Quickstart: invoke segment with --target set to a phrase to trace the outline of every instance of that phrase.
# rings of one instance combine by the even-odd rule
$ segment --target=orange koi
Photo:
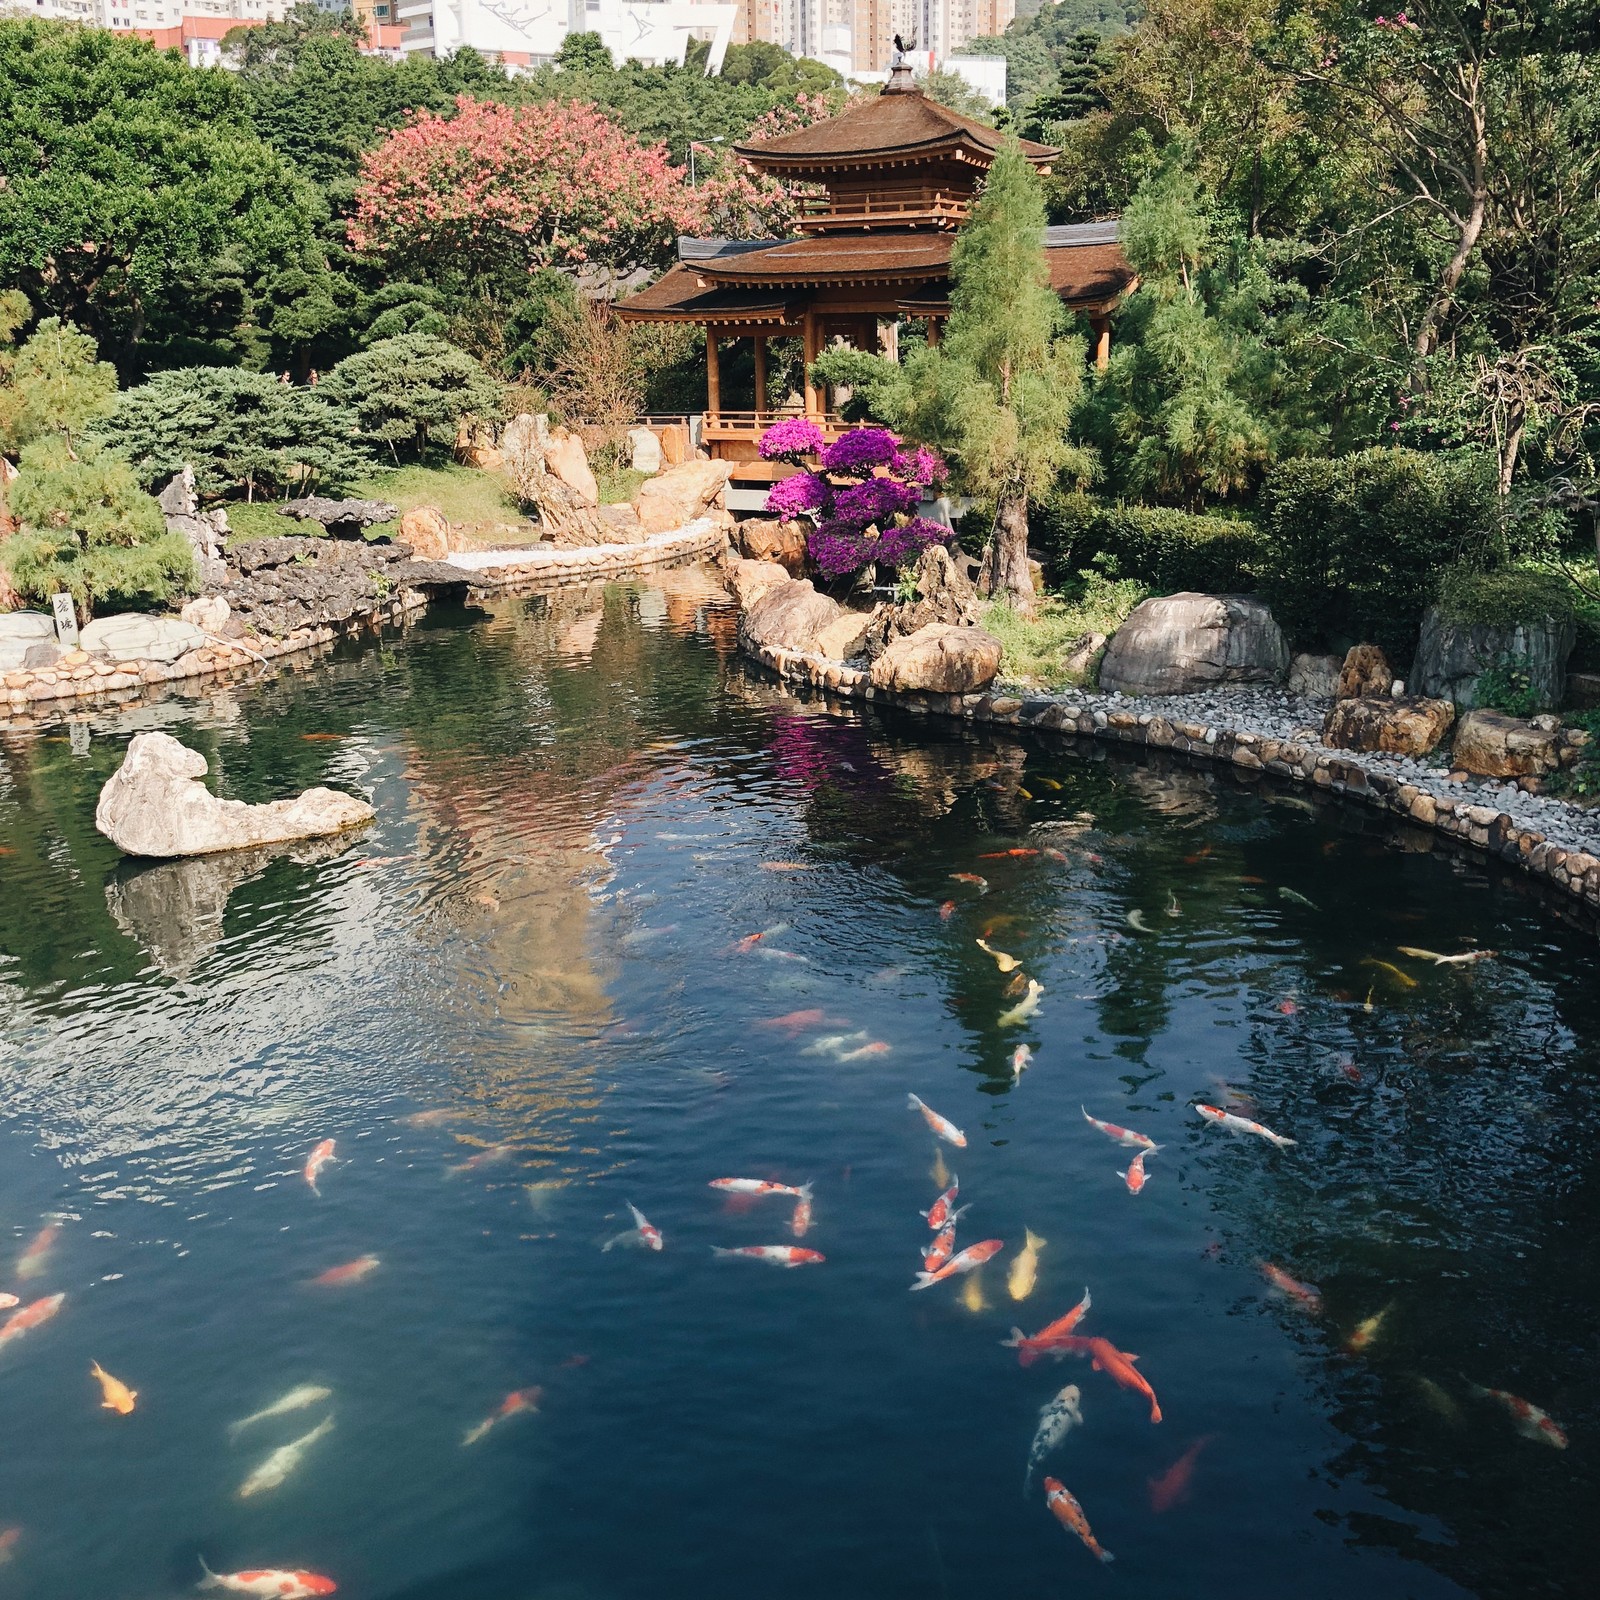
[[[764,1028],[776,1029],[794,1034],[813,1027],[821,1026],[827,1018],[822,1008],[810,1008],[790,1012],[777,1017],[760,1020],[757,1025]]]
[[[952,1259],[956,1229],[954,1220],[941,1230],[923,1253],[924,1271],[931,1273],[936,1272]]]
[[[1052,1340],[1052,1346],[1073,1354],[1090,1356],[1093,1370],[1102,1371],[1120,1386],[1142,1394],[1150,1400],[1152,1423],[1160,1423],[1162,1415],[1153,1389],[1133,1364],[1139,1359],[1137,1355],[1119,1351],[1109,1340],[1098,1336],[1084,1337],[1068,1334]]]
[[[996,1238],[978,1243],[965,1249],[934,1271],[919,1271],[911,1288],[913,1292],[924,1289],[952,1277],[972,1271],[1003,1250],[1005,1242]]]
[[[1198,851],[1183,857],[1184,865],[1193,866],[1210,857],[1213,852],[1213,845],[1207,844]]]
[[[947,900],[942,903],[938,909],[941,920],[948,921],[954,913],[956,909],[956,903],[952,900]]]
[[[1033,1336],[1027,1336],[1018,1328],[1013,1327],[1009,1338],[1000,1342],[1004,1347],[1017,1349],[1020,1366],[1027,1368],[1044,1354],[1059,1355],[1058,1341],[1072,1333],[1092,1306],[1090,1291],[1086,1288],[1083,1297],[1077,1305]]]
[[[810,1230],[813,1216],[812,1186],[809,1182],[800,1189],[790,1221],[790,1231],[796,1239],[802,1237]]]
[[[342,741],[348,735],[330,732],[313,732],[309,733],[303,733],[299,736],[303,742],[317,742]]]
[[[1030,858],[1037,855],[1041,852],[1035,848],[1013,848],[1004,850],[980,854],[977,859],[991,860]]]
[[[335,1139],[323,1139],[314,1149],[305,1164],[304,1173],[305,1179],[314,1194],[320,1195],[317,1179],[324,1166],[334,1161]]]
[[[328,1269],[314,1277],[311,1281],[314,1286],[334,1287],[343,1286],[361,1281],[380,1265],[380,1258],[370,1254]]]
[[[927,1106],[915,1093],[908,1095],[908,1108],[918,1110],[936,1136],[957,1147],[966,1147],[967,1141],[964,1132]]]
[[[16,1266],[15,1273],[19,1279],[27,1280],[41,1275],[45,1270],[49,1255],[61,1230],[57,1224],[48,1224],[42,1228],[25,1249]]]
[[[543,1392],[539,1386],[510,1392],[496,1410],[465,1434],[462,1443],[463,1448],[470,1446],[483,1438],[499,1423],[510,1417],[527,1412],[537,1412]]]
[[[1,1348],[52,1318],[58,1313],[67,1296],[62,1292],[39,1300],[15,1312],[0,1328],[0,1344]]]
[[[1076,1535],[1090,1552],[1102,1563],[1111,1563],[1115,1557],[1100,1545],[1093,1533],[1081,1506],[1060,1481],[1052,1476],[1043,1480],[1047,1506],[1064,1528]]]
[[[137,1393],[122,1382],[104,1371],[98,1362],[91,1362],[91,1374],[100,1384],[103,1396],[101,1408],[111,1410],[121,1415],[131,1414],[135,1409]]]
[[[1313,1316],[1322,1312],[1322,1300],[1319,1290],[1313,1285],[1296,1280],[1282,1269],[1270,1262],[1262,1261],[1259,1265],[1264,1277],[1276,1289],[1288,1296],[1302,1309]]]
[[[1069,864],[1070,858],[1066,853],[1054,847],[1045,847],[1042,852],[1048,859],[1059,864]]]
[[[719,1258],[738,1257],[757,1260],[790,1269],[812,1264],[822,1264],[826,1258],[822,1253],[811,1249],[792,1246],[751,1246],[728,1248],[711,1246],[713,1254]]]
[[[1215,1435],[1205,1435],[1196,1440],[1161,1477],[1147,1480],[1151,1509],[1159,1515],[1188,1500],[1190,1496],[1194,1469],[1199,1456]]]
[[[204,1576],[200,1587],[207,1589],[218,1588],[267,1600],[310,1600],[335,1593],[338,1587],[332,1579],[302,1570],[256,1569],[221,1575],[212,1571],[201,1558]]]
[[[1130,1193],[1138,1195],[1146,1185],[1147,1176],[1143,1165],[1148,1151],[1141,1150],[1132,1160],[1125,1172],[1119,1172],[1118,1176],[1123,1178]]]

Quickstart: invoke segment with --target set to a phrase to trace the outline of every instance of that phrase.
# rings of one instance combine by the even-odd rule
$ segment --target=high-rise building
[[[888,69],[893,48],[892,0],[854,0],[851,9],[852,55],[852,71],[858,75],[876,74]]]

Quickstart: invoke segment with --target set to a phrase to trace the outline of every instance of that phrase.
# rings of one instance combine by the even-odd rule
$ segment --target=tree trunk
[[[1000,499],[995,529],[985,549],[978,582],[979,593],[1006,601],[1019,616],[1031,621],[1036,615],[1035,598],[1028,556],[1028,524],[1026,495],[1008,494]]]
[[[1462,75],[1458,98],[1465,106],[1471,145],[1466,215],[1455,215],[1458,232],[1457,248],[1444,268],[1432,299],[1421,320],[1414,348],[1419,358],[1426,360],[1438,347],[1442,323],[1452,304],[1457,289],[1476,248],[1485,223],[1489,193],[1487,172],[1489,151],[1486,114],[1482,101],[1481,68]]]

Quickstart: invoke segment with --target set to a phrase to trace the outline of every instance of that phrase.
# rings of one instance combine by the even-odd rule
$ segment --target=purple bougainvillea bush
[[[823,576],[832,580],[849,576],[871,563],[894,569],[915,561],[927,547],[950,539],[950,530],[915,513],[925,493],[947,477],[947,468],[938,453],[922,445],[908,450],[887,428],[858,426],[825,446],[820,428],[808,418],[791,418],[776,424],[762,436],[759,447],[762,458],[802,464],[806,458],[820,457],[821,470],[803,470],[775,484],[767,496],[765,510],[786,519],[808,518],[812,526],[807,538],[809,554]]]

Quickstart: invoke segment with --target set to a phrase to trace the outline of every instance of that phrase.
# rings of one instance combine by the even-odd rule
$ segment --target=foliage
[[[1260,518],[1267,552],[1260,588],[1289,637],[1299,643],[1375,641],[1397,659],[1411,653],[1422,611],[1433,597],[1440,568],[1455,562],[1484,567],[1494,555],[1494,487],[1480,462],[1378,448],[1339,460],[1297,459],[1281,463],[1267,479]]]
[[[187,464],[194,468],[197,489],[204,495],[242,495],[247,499],[289,491],[335,490],[372,465],[369,454],[354,438],[355,420],[330,400],[327,384],[314,389],[284,384],[272,376],[228,368],[191,368],[160,373],[120,397],[112,414],[97,430],[99,440],[130,463],[144,488],[158,489]]]
[[[1483,625],[1510,630],[1521,624],[1551,620],[1566,622],[1575,616],[1574,590],[1568,582],[1548,572],[1512,567],[1486,571],[1468,564],[1446,567],[1438,580],[1437,599],[1442,612],[1450,621],[1463,625]]]
[[[911,382],[906,365],[840,345],[824,351],[811,365],[813,380],[838,388],[849,388],[849,398],[841,403],[840,411],[846,420],[879,422],[892,427],[900,425],[911,399]]]
[[[1502,654],[1475,679],[1473,694],[1477,704],[1521,718],[1530,717],[1546,709],[1544,698],[1536,687],[1534,669],[1528,658]]]
[[[0,449],[10,453],[35,440],[58,435],[69,447],[86,426],[109,409],[116,391],[116,374],[111,364],[99,362],[94,341],[72,326],[52,317],[45,319],[15,353],[3,349],[6,336],[23,320],[15,299],[0,313]]]
[[[385,448],[397,465],[402,451],[420,458],[430,446],[452,446],[460,423],[468,417],[491,420],[499,413],[499,389],[472,357],[435,336],[413,334],[380,341],[340,362],[318,387],[321,397],[351,414],[356,438],[375,448]]]
[[[4,561],[15,588],[24,595],[44,603],[56,592],[69,592],[86,614],[103,603],[119,608],[139,608],[168,599],[194,580],[191,547],[181,534],[168,533],[159,506],[140,487],[130,467],[96,446],[81,446],[75,453],[60,436],[38,440],[22,451],[19,475],[9,490],[10,506],[23,528],[4,543]]]
[[[551,371],[561,354],[563,321],[578,315],[579,297],[570,277],[553,267],[535,270],[507,316],[505,366],[522,382],[539,381]]]
[[[1043,601],[1035,618],[1025,618],[1002,600],[987,607],[980,620],[982,626],[1002,642],[1002,673],[1006,680],[1031,683],[1054,689],[1091,683],[1098,662],[1091,663],[1087,672],[1068,668],[1065,660],[1079,648],[1090,633],[1112,634],[1150,591],[1135,579],[1113,579],[1092,568],[1079,572],[1060,594]]]
[[[641,412],[649,410],[658,385],[702,346],[697,328],[621,322],[606,302],[576,298],[569,303],[554,302],[548,316],[549,362],[543,377],[553,408],[570,422],[591,424],[615,430],[627,427]]]
[[[995,112],[989,101],[957,73],[936,68],[917,78],[918,85],[926,97],[973,120],[992,126],[995,122]]]
[[[1108,104],[1102,85],[1112,62],[1101,33],[1085,28],[1055,53],[1056,81],[1031,97],[1020,110],[1022,136],[1049,141],[1057,124],[1076,121]]]
[[[1122,503],[1100,504],[1079,493],[1047,496],[1034,514],[1039,544],[1056,571],[1079,572],[1092,564],[1140,582],[1157,594],[1182,591],[1239,592],[1253,589],[1267,557],[1262,535],[1253,523],[1244,519],[1199,515],[1176,509]]]
[[[967,47],[972,53],[1004,56],[1008,63],[1007,85],[1009,104],[1018,111],[1034,96],[1048,89],[1056,80],[1060,63],[1075,39],[1087,30],[1103,37],[1121,33],[1131,25],[1142,8],[1138,0],[1060,0],[1054,4],[1020,5],[1004,36],[976,36]]]

